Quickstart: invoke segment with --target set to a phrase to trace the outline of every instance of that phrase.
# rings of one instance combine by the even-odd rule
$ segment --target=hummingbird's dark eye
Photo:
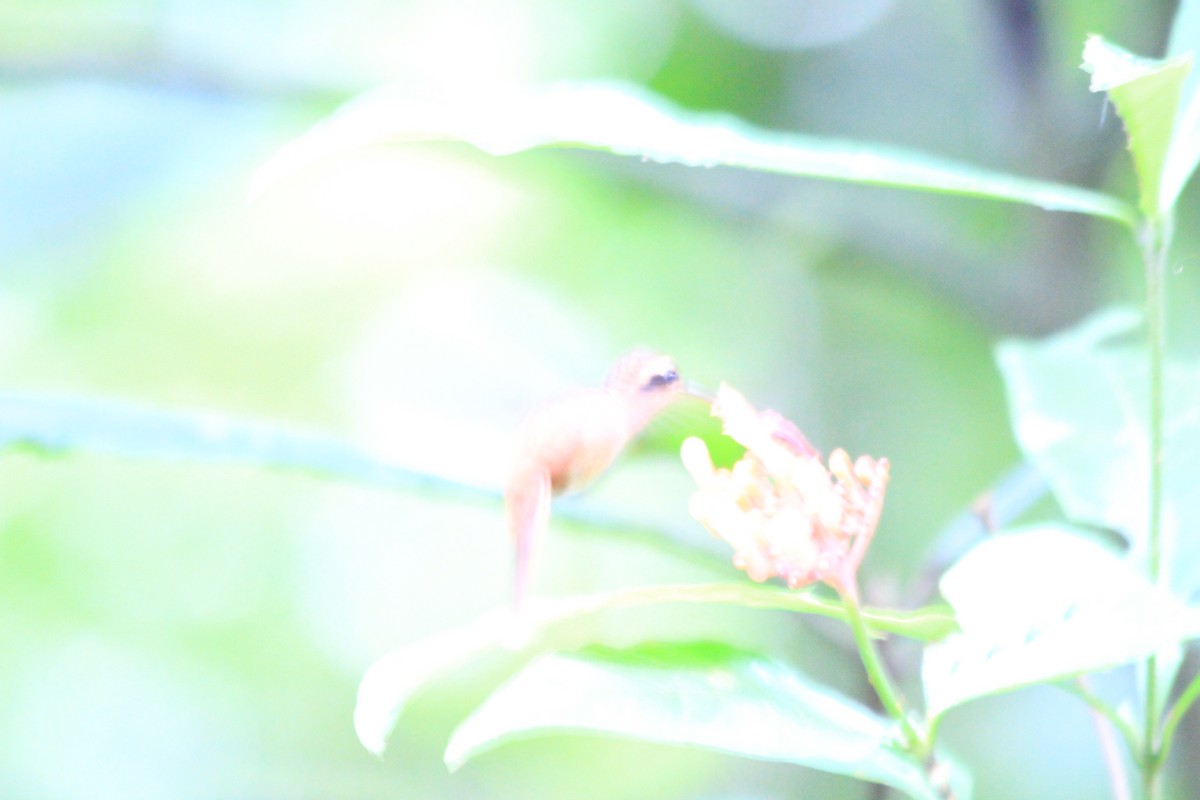
[[[678,373],[674,370],[669,370],[663,373],[653,375],[644,386],[642,390],[651,390],[667,386],[677,382],[679,378]]]

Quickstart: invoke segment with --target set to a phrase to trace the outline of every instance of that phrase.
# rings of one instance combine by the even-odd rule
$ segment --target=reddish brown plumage
[[[599,476],[653,417],[683,391],[674,363],[668,356],[637,349],[623,356],[613,367],[602,388],[579,388],[534,409],[522,423],[505,496],[508,524],[516,552],[514,603],[519,605],[527,587],[532,549],[548,521],[551,496],[582,488]]]

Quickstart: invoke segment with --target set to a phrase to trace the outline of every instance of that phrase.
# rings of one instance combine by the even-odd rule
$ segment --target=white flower
[[[715,469],[706,446],[699,438],[685,440],[680,456],[699,487],[690,502],[690,513],[714,534],[734,548],[734,564],[758,582],[779,576],[793,589],[819,580],[838,588],[850,585],[877,526],[889,474],[888,460],[862,456],[853,464],[844,450],[834,450],[825,467],[820,456],[795,425],[774,411],[756,411],[738,391],[722,384],[711,412],[723,420],[725,433],[747,448],[746,454],[730,469]]]

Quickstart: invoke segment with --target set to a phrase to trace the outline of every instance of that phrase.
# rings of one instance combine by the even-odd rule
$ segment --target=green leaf
[[[1163,209],[1171,209],[1200,161],[1200,75],[1193,69],[1188,75],[1181,92],[1180,109],[1163,173],[1160,204]],[[1167,52],[1168,57],[1175,58],[1190,56],[1194,59],[1200,47],[1200,0],[1181,0],[1176,15]]]
[[[155,409],[124,402],[82,397],[0,394],[0,451],[21,450],[49,455],[83,452],[127,457],[215,464],[231,464],[299,471],[348,481],[429,492],[440,491],[468,497],[493,498],[499,495],[496,491],[389,464],[361,448],[332,436],[242,420],[210,412],[180,412]]]
[[[758,129],[730,115],[692,113],[632,85],[587,82],[556,84],[544,90],[499,96],[442,98],[435,101],[415,99],[396,91],[382,90],[363,96],[285,147],[258,171],[252,182],[251,197],[291,173],[330,156],[364,146],[437,139],[461,140],[497,156],[550,145],[598,149],[651,161],[709,167],[721,165],[832,180],[954,194],[1031,204],[1045,209],[1090,214],[1134,225],[1136,213],[1120,199],[1095,191],[991,171],[897,148]]]
[[[1131,541],[1136,559],[1143,557],[1149,513],[1148,375],[1144,348],[1130,335],[1138,331],[1139,315],[1128,309],[1111,309],[1095,315],[1074,328],[1040,342],[1008,341],[997,347],[997,360],[1005,381],[1014,432],[1024,455],[1044,474],[1065,514],[1074,521],[1117,530]],[[1163,536],[1170,554],[1167,565],[1171,585],[1185,593],[1200,585],[1200,540],[1184,534],[1186,525],[1200,517],[1200,493],[1194,489],[1200,479],[1200,421],[1194,399],[1200,395],[1200,365],[1168,360],[1165,371],[1165,432]]]
[[[508,641],[512,640],[514,649],[533,645],[532,635],[526,633],[512,616],[502,611],[495,611],[466,626],[445,631],[407,646],[395,649],[372,664],[360,682],[354,714],[354,725],[357,736],[365,748],[376,756],[382,756],[387,746],[387,740],[411,697],[426,684],[463,665],[499,649]]]
[[[1139,185],[1139,206],[1146,217],[1153,219],[1172,206],[1178,188],[1170,196],[1170,202],[1163,203],[1163,174],[1179,109],[1182,90],[1192,66],[1192,54],[1161,60],[1140,58],[1096,36],[1088,37],[1083,53],[1083,69],[1091,74],[1091,92],[1105,91],[1124,122],[1128,146],[1132,156]],[[1172,176],[1171,185],[1179,179]]]
[[[295,472],[386,489],[416,492],[429,496],[493,504],[501,502],[500,487],[477,485],[419,468],[398,465],[348,441],[322,433],[245,420],[209,411],[186,412],[156,409],[132,403],[98,398],[13,393],[0,395],[0,452],[23,452],[45,457],[90,454],[214,466],[245,466]],[[715,555],[691,529],[648,526],[642,521],[568,501],[556,507],[556,517],[658,547],[667,546],[672,553],[711,565]]]
[[[941,591],[954,608],[963,631],[926,648],[922,673],[929,718],[934,720],[950,708],[984,696],[1123,665],[1197,636],[1197,613],[1151,583],[1127,561],[1068,526],[1049,525],[1000,534],[975,547],[942,577]]]
[[[25,452],[45,457],[90,454],[215,466],[245,466],[295,472],[392,490],[409,491],[442,498],[496,504],[501,500],[500,488],[461,481],[428,470],[391,463],[375,453],[335,436],[235,418],[214,412],[187,412],[156,409],[126,402],[98,398],[11,393],[0,395],[0,452]],[[567,501],[556,507],[555,516],[654,546],[668,546],[671,552],[711,565],[714,552],[696,538],[694,529],[648,526],[642,521]]]
[[[533,652],[543,648],[558,630],[588,617],[617,609],[675,603],[721,604],[790,611],[840,618],[845,615],[839,602],[808,592],[746,584],[667,585],[629,589],[589,596],[547,599],[533,598],[518,617],[507,611],[495,611],[470,624],[391,651],[373,664],[361,680],[355,714],[355,727],[362,744],[378,756],[386,749],[387,739],[412,695],[429,682],[458,667],[503,649],[515,652]],[[877,633],[890,632],[925,641],[943,637],[958,628],[947,608],[936,606],[912,611],[863,610],[869,626]]]
[[[717,643],[643,645],[622,651],[596,650],[576,655],[546,655],[535,660],[493,695],[455,731],[444,756],[453,769],[470,759],[509,740],[565,730],[601,733],[658,743],[697,746],[751,758],[787,762],[894,786],[914,798],[936,798],[917,759],[897,748],[891,721],[877,716],[864,707],[780,663]]]

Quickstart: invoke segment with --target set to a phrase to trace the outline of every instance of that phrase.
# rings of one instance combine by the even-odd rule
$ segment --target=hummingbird
[[[578,388],[536,408],[526,418],[518,431],[516,452],[505,493],[507,522],[515,552],[514,608],[520,608],[530,579],[532,550],[548,524],[552,496],[584,488],[606,470],[634,437],[660,412],[684,394],[710,399],[700,389],[682,382],[672,357],[643,349],[636,349],[625,354],[612,367],[601,387]]]

